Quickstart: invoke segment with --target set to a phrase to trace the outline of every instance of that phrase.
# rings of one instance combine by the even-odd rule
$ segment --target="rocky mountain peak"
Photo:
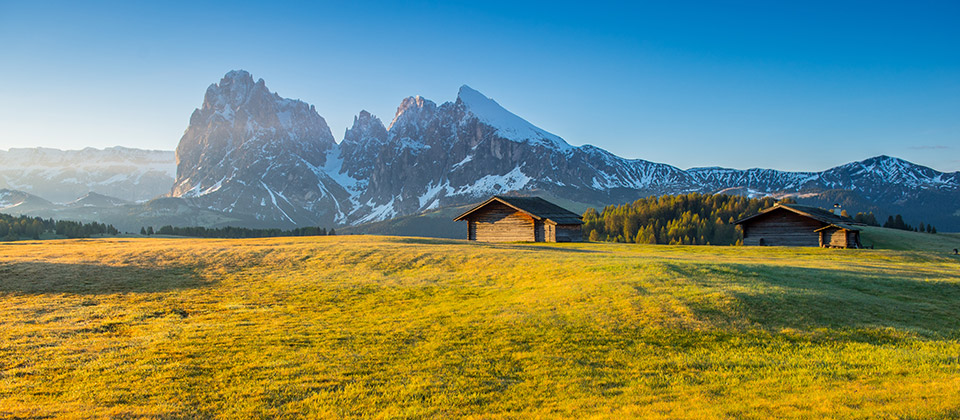
[[[459,90],[456,105],[475,117],[481,122],[494,128],[499,136],[508,140],[522,143],[526,142],[534,145],[564,151],[568,151],[573,148],[563,139],[532,124],[502,107],[499,103],[466,85],[462,85]]]
[[[252,97],[257,96],[269,96],[269,91],[266,87],[262,78],[256,83],[251,74],[243,70],[234,70],[229,72],[221,79],[219,83],[211,84],[207,89],[201,109],[213,109],[217,111],[223,111],[226,109],[235,109],[245,103]]]
[[[366,111],[362,110],[354,119],[352,127],[346,130],[343,141],[348,143],[355,142],[353,143],[361,142],[368,139],[374,139],[380,142],[386,141],[387,135],[387,131],[380,119]]]
[[[409,97],[403,99],[388,129],[389,131],[396,125],[432,118],[437,109],[437,105],[433,102],[418,95]]]
[[[283,98],[269,91],[262,79],[255,82],[251,74],[236,69],[226,74],[220,82],[208,87],[202,107],[196,110],[186,131],[177,147],[177,178],[170,195],[191,200],[206,208],[232,213],[240,208],[262,221],[289,224],[325,222],[330,225],[337,215],[334,195],[343,195],[343,189],[319,170],[327,163],[327,152],[337,147],[329,127],[313,106],[298,100]]]

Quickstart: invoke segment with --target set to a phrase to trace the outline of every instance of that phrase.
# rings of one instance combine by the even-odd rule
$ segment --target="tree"
[[[595,230],[591,230],[589,236],[589,241],[594,242],[599,242],[601,239],[599,233]]]
[[[148,226],[150,227],[147,227],[146,233],[149,237],[149,235],[154,235],[154,229],[152,226]]]
[[[623,205],[607,206],[600,211],[589,208],[583,215],[583,233],[589,239],[596,231],[598,240],[665,244],[674,243],[731,245],[736,242],[740,233],[733,222],[772,206],[777,201],[769,197],[759,199],[737,196],[690,193],[682,195],[668,195],[644,198]]]
[[[143,227],[141,227],[140,234],[141,235],[145,235],[143,236],[147,235],[146,229]]]

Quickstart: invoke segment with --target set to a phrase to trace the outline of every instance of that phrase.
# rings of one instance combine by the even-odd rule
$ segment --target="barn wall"
[[[582,242],[582,225],[556,225],[556,242]]]
[[[839,229],[835,228],[831,228],[823,231],[824,235],[824,246],[835,247],[840,247],[844,248],[848,247],[848,237],[846,231]]]
[[[552,223],[545,223],[545,242],[557,242],[557,238],[556,225]]]
[[[478,241],[493,242],[535,241],[534,219],[530,216],[498,202],[493,202],[471,214],[468,219],[476,224],[474,240]]]
[[[848,247],[853,248],[861,248],[859,237],[859,231],[848,231],[847,234],[848,243]]]
[[[755,246],[760,245],[761,238],[765,246],[810,246],[815,247],[820,246],[820,234],[814,231],[820,228],[825,224],[813,219],[784,210],[776,210],[748,221],[742,225],[744,234],[743,245]]]
[[[541,220],[534,220],[534,241],[539,242],[544,242],[547,235],[544,222]]]

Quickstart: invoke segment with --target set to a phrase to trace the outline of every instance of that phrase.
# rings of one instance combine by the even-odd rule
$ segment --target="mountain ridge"
[[[645,196],[696,192],[796,198],[809,203],[844,202],[848,207],[887,214],[897,213],[946,229],[960,230],[960,172],[944,173],[894,157],[881,155],[819,171],[784,171],[763,168],[737,169],[705,166],[683,169],[667,164],[621,157],[594,145],[575,146],[516,115],[468,85],[461,86],[454,100],[438,104],[419,95],[403,98],[388,125],[370,112],[361,109],[339,143],[314,106],[299,100],[283,98],[244,70],[233,70],[207,88],[200,106],[193,113],[175,152],[175,174],[165,194],[225,220],[253,221],[261,226],[289,227],[307,225],[334,226],[357,225],[472,203],[494,194],[516,193],[549,196],[587,207],[629,202]],[[114,194],[89,188],[84,193]],[[82,194],[55,201],[67,203]],[[86,202],[110,202],[100,197]],[[16,190],[17,184],[0,186]]]

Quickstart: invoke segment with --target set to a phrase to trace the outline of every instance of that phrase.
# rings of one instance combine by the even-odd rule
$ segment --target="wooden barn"
[[[743,229],[743,244],[754,246],[798,246],[852,248],[862,248],[859,237],[860,229],[856,228],[853,220],[821,208],[791,204],[779,204],[736,222]]]
[[[457,217],[455,221],[467,221],[468,239],[487,242],[509,242],[520,241],[543,242],[581,242],[581,227],[583,223],[580,216],[538,197],[514,197],[494,196]]]

